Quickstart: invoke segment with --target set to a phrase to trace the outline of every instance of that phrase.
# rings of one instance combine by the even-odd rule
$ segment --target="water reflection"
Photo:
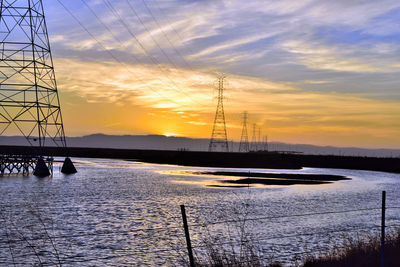
[[[97,266],[126,265],[173,266],[181,264],[179,254],[185,252],[179,205],[185,203],[194,245],[200,253],[204,234],[208,232],[226,238],[231,223],[213,224],[231,219],[240,221],[244,218],[266,218],[258,220],[248,220],[246,226],[259,241],[267,256],[273,255],[278,260],[288,263],[304,252],[317,252],[331,247],[342,238],[343,233],[351,231],[364,232],[379,231],[380,210],[371,210],[340,214],[324,214],[299,217],[281,217],[286,216],[332,211],[355,210],[380,206],[380,190],[387,190],[388,206],[400,206],[400,202],[397,198],[400,192],[399,174],[346,170],[323,169],[275,170],[245,169],[246,173],[325,174],[346,176],[352,178],[328,184],[284,186],[257,186],[228,188],[208,187],[204,185],[218,185],[226,176],[196,175],[200,172],[239,172],[244,170],[239,169],[187,167],[151,164],[114,160],[80,159],[75,162],[80,172],[73,176],[64,176],[57,171],[52,179],[38,179],[34,177],[0,177],[0,205],[1,216],[0,241],[5,245],[5,231],[16,234],[13,227],[24,230],[28,236],[34,239],[44,235],[37,217],[31,215],[33,210],[39,213],[49,227],[50,234],[57,237],[57,246],[65,258],[65,266]],[[399,224],[400,210],[388,209],[388,226]],[[19,262],[31,263],[35,258],[23,257],[30,251],[22,250],[15,256]],[[8,250],[0,249],[0,265],[11,260]],[[5,222],[13,222],[5,226]],[[48,243],[42,242],[45,247]]]

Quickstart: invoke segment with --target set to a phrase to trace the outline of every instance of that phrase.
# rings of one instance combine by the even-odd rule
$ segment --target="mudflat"
[[[233,184],[241,186],[252,184],[273,185],[298,185],[327,184],[337,181],[346,180],[350,180],[352,179],[344,176],[334,175],[312,174],[304,174],[282,173],[271,173],[249,172],[229,172],[217,171],[215,172],[209,171],[205,172],[192,172],[192,174],[199,175],[210,175],[214,176],[235,177],[244,177],[240,179],[229,179],[220,181],[221,183],[232,184],[227,186],[232,187]],[[218,188],[224,185],[217,185]],[[211,185],[214,187],[216,185]]]

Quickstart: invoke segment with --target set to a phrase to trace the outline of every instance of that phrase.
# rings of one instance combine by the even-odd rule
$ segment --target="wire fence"
[[[35,257],[43,257],[43,255],[50,254],[54,257],[54,251],[42,249],[39,253],[34,250],[41,247],[36,243],[39,241],[48,241],[65,240],[94,237],[115,236],[130,238],[134,235],[149,235],[159,232],[171,232],[184,236],[182,225],[171,226],[149,227],[145,227],[123,230],[86,232],[80,231],[73,234],[64,234],[52,235],[47,232],[43,233],[38,236],[30,237],[24,236],[20,232],[16,233],[3,232],[0,238],[0,249],[4,251],[0,256],[0,264],[9,265],[15,264],[20,265],[28,264],[25,260],[35,260]],[[144,256],[150,254],[159,254],[166,253],[172,255],[175,253],[185,253],[186,248],[183,242],[178,242],[179,244],[173,248],[157,248],[150,251],[132,251],[132,249],[112,249],[112,255],[96,256],[73,254],[61,254],[57,256],[57,260],[49,261],[42,261],[39,266],[70,265],[82,263],[98,262]],[[192,230],[202,231],[201,228],[235,223],[269,221],[271,220],[290,219],[296,220],[301,217],[312,218],[317,218],[323,215],[335,215],[340,214],[363,213],[367,215],[371,212],[381,211],[382,209],[389,210],[399,210],[400,206],[390,206],[388,207],[376,207],[318,212],[272,216],[263,216],[246,218],[238,220],[229,219],[204,223],[189,223],[188,227]],[[279,241],[312,236],[316,238],[321,235],[344,234],[365,232],[369,233],[379,231],[382,227],[377,220],[373,226],[366,225],[358,226],[355,222],[353,226],[348,226],[338,229],[313,231],[291,234],[282,234],[256,237],[257,243],[266,246],[284,247],[289,248],[294,245],[289,243],[283,244]],[[247,242],[255,241],[251,239],[240,240],[232,239],[218,242],[217,245],[222,246],[226,245],[233,246],[237,246],[242,245]],[[390,224],[383,227],[386,229],[400,229],[400,217],[394,216],[390,216]],[[17,253],[11,257],[4,258],[5,251],[10,250],[10,255],[15,250],[25,246],[31,252],[23,254]],[[201,240],[193,240],[197,243],[189,249],[196,250],[207,249],[208,245],[199,243]],[[316,254],[315,248],[313,251],[291,251],[292,256]],[[179,216],[174,216],[174,218],[179,218]]]

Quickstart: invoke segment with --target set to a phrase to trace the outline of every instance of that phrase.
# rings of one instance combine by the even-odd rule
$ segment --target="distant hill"
[[[80,137],[67,137],[67,142],[68,146],[73,147],[109,148],[134,149],[147,149],[168,150],[187,149],[197,151],[207,151],[209,139],[196,139],[181,137],[169,137],[161,135],[116,135],[94,134]],[[25,138],[20,136],[0,136],[0,145],[29,145]],[[52,145],[49,139],[49,145]]]
[[[68,146],[73,147],[109,148],[134,149],[178,150],[183,149],[193,151],[208,151],[209,139],[198,139],[182,137],[168,137],[161,135],[116,135],[95,134],[79,137],[67,137]],[[285,151],[298,152],[306,154],[323,155],[365,156],[376,157],[400,157],[400,150],[392,149],[372,149],[348,147],[319,146],[299,144],[290,144],[275,142],[269,143],[269,150],[274,151]],[[0,136],[0,145],[29,145],[23,136]],[[230,149],[237,152],[239,147],[239,142],[230,142]]]

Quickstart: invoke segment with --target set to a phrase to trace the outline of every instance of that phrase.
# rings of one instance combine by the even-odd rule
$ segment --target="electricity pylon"
[[[248,138],[247,123],[248,116],[248,112],[246,111],[244,112],[243,113],[243,126],[242,131],[239,148],[239,152],[249,152],[250,150]]]
[[[39,157],[43,156],[43,146],[49,145],[66,148],[66,142],[56,80],[42,0],[1,0],[0,5],[0,108],[0,135],[11,134],[20,134],[24,136],[28,144],[40,148]]]
[[[220,146],[220,151],[229,152],[225,118],[223,102],[224,96],[223,97],[225,76],[221,75],[218,80],[218,102],[213,126],[212,135],[210,141],[209,147],[209,151],[217,151]]]
[[[269,145],[268,136],[264,136],[263,149],[265,151],[269,151]]]
[[[258,149],[258,144],[256,131],[257,127],[257,126],[254,122],[252,130],[252,139],[250,147],[250,151],[257,151]]]

